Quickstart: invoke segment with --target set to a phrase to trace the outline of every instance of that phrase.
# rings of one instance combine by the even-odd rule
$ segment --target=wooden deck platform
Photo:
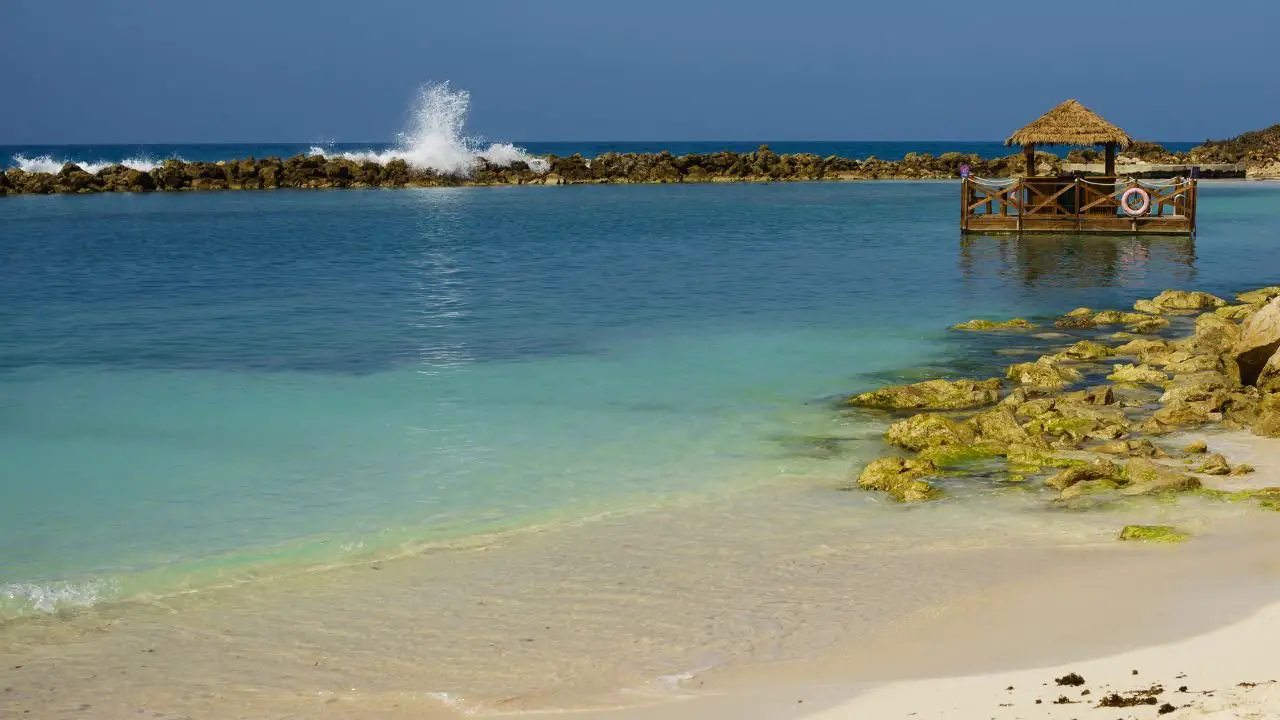
[[[1196,231],[1195,217],[1197,190],[1196,179],[1179,179],[1161,182],[1141,181],[1130,178],[1082,177],[1031,177],[1006,180],[987,180],[969,177],[962,180],[961,228],[963,232],[999,233],[1003,232],[1153,234],[1192,235]],[[1135,216],[1123,211],[1121,197],[1133,187],[1141,188],[1149,198],[1149,208]]]

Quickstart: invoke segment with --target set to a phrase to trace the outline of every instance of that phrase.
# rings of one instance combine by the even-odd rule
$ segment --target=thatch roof
[[[1127,148],[1133,141],[1124,131],[1108,122],[1072,98],[1062,103],[1031,123],[1011,135],[1006,141],[1008,146],[1029,144],[1054,145],[1096,145],[1114,142],[1121,148]]]

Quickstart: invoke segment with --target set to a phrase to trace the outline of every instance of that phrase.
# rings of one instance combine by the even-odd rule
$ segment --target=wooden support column
[[[1105,167],[1104,174],[1108,177],[1115,177],[1116,171],[1116,152],[1117,146],[1115,142],[1109,142],[1105,144]]]
[[[1023,144],[1023,149],[1026,166],[1026,177],[1033,177],[1036,175],[1034,143]]]

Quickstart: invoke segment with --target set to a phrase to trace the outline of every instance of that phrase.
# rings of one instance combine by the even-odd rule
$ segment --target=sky
[[[317,142],[387,142],[407,124],[409,105],[421,83],[446,80],[473,93],[468,131],[495,140],[982,140],[1002,138],[1068,97],[1074,97],[1140,139],[1199,141],[1280,123],[1280,62],[1275,51],[1280,5],[1276,0],[1162,0],[1158,2],[991,0],[842,0],[401,0],[208,0],[0,0],[0,145],[50,143]]]

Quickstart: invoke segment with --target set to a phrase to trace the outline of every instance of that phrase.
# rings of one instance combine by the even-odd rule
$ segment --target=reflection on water
[[[1076,234],[1024,234],[1013,235],[964,236],[961,241],[959,263],[962,277],[967,281],[979,276],[997,275],[1027,287],[1143,287],[1151,275],[1179,284],[1188,284],[1195,279],[1195,240],[1188,236],[1111,236]]]

